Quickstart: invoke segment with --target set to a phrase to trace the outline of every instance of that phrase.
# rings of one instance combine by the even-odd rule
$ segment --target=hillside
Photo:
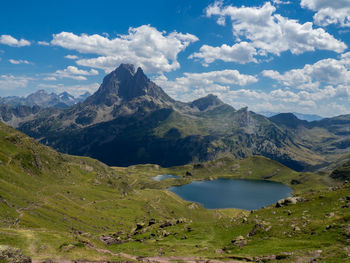
[[[126,168],[110,168],[93,159],[60,154],[13,129],[0,123],[0,197],[0,244],[21,248],[25,254],[36,260],[54,259],[125,260],[141,261],[143,256],[147,260],[169,260],[176,255],[178,260],[186,259],[195,261],[199,258],[222,260],[234,259],[239,260],[280,257],[283,263],[312,257],[324,260],[331,258],[336,262],[345,258],[347,253],[344,249],[349,234],[346,226],[349,215],[348,209],[342,207],[350,190],[349,185],[334,188],[330,191],[324,192],[328,186],[336,184],[329,177],[308,173],[297,173],[278,163],[262,157],[253,157],[239,161],[228,158],[200,164],[168,168],[162,168],[156,165],[139,165]],[[163,189],[195,180],[212,179],[217,177],[232,178],[268,179],[286,183],[308,201],[280,208],[269,207],[252,213],[233,209],[217,210],[206,210],[196,204],[184,201],[175,195]],[[172,179],[158,182],[151,179],[153,175],[170,173],[181,177],[177,180]],[[112,245],[106,245],[107,239],[116,243]],[[333,212],[335,216],[327,216]],[[161,227],[165,223],[169,226]]]

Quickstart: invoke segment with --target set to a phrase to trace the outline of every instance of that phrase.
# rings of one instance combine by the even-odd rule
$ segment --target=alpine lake
[[[248,210],[252,210],[259,209],[265,206],[271,205],[281,199],[290,197],[292,193],[292,189],[288,186],[281,183],[264,180],[229,179],[217,179],[213,180],[195,181],[188,184],[179,186],[174,186],[167,189],[176,194],[185,200],[198,203],[207,209],[217,209],[234,208]],[[153,178],[155,181],[160,181],[172,178],[176,179],[178,176],[170,175],[159,175]]]

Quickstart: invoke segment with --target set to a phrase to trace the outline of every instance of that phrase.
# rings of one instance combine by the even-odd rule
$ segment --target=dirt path
[[[151,257],[144,257],[136,256],[124,253],[114,253],[106,249],[103,249],[97,248],[93,245],[85,242],[86,247],[87,247],[96,251],[100,253],[106,254],[139,262],[144,262],[165,263],[183,262],[194,263],[242,263],[243,261],[232,260],[224,261],[217,260],[211,259],[205,259],[198,257],[174,257],[176,256],[164,257],[157,256]]]

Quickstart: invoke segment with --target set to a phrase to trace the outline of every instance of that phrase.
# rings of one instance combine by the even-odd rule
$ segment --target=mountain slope
[[[327,177],[309,173],[297,173],[278,163],[262,157],[252,157],[238,161],[227,158],[200,164],[165,169],[155,165],[141,165],[125,168],[117,167],[112,169],[97,161],[87,158],[70,156],[58,153],[19,132],[0,123],[0,244],[21,248],[23,252],[37,262],[48,260],[61,262],[74,261],[131,261],[146,260],[156,262],[184,260],[198,261],[199,257],[208,261],[223,262],[234,259],[244,262],[252,258],[256,261],[260,261],[264,258],[278,257],[285,262],[304,262],[312,257],[321,261],[344,262],[347,257],[345,247],[348,243],[349,230],[347,224],[349,213],[345,199],[350,191],[349,185],[335,187],[333,191],[326,190],[335,183]],[[279,208],[271,206],[252,212],[231,209],[217,210],[206,210],[198,204],[187,202],[166,190],[169,186],[189,183],[193,180],[213,179],[218,177],[235,178],[267,179],[286,183],[305,199],[303,202]],[[159,174],[174,174],[180,176],[178,180],[171,179],[160,182],[154,181],[152,177]],[[244,241],[242,246],[235,243],[238,239]],[[116,243],[108,245],[104,240],[110,240]],[[186,176],[189,171],[193,176]]]
[[[216,96],[212,95],[196,100],[190,103],[184,103],[173,100],[159,87],[147,78],[139,67],[136,72],[132,65],[122,64],[117,69],[106,76],[98,90],[83,102],[61,111],[48,115],[38,114],[34,120],[21,123],[19,129],[44,143],[53,147],[61,152],[94,157],[110,165],[119,165],[124,166],[140,163],[155,163],[165,166],[181,165],[195,161],[204,161],[227,156],[242,158],[253,155],[263,155],[278,161],[297,170],[302,170],[306,167],[318,165],[324,161],[322,156],[317,156],[300,142],[299,138],[295,139],[289,131],[264,117],[249,111],[245,108],[237,110],[219,100]]]

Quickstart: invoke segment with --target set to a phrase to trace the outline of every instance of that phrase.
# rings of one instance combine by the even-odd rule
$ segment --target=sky
[[[87,91],[91,93],[97,90],[105,75],[123,63],[130,63],[142,68],[149,77],[175,99],[188,102],[211,93],[237,109],[248,106],[251,111],[292,112],[315,114],[327,117],[350,113],[350,0],[273,0],[269,1],[247,0],[226,0],[222,1],[192,0],[107,1],[77,0],[28,1],[4,0],[0,4],[0,96],[25,96],[41,89],[58,93],[65,91],[77,96]]]

